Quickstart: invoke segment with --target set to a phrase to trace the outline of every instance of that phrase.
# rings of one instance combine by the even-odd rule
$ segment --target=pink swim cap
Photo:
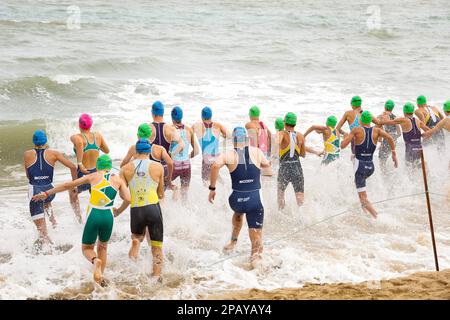
[[[87,114],[82,114],[79,119],[79,125],[80,129],[88,130],[89,129],[92,127],[93,121],[91,117]]]

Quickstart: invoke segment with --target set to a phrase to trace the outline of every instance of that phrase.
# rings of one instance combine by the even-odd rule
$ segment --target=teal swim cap
[[[249,116],[253,118],[256,118],[260,116],[260,111],[259,107],[255,105],[251,107],[249,112]]]
[[[447,100],[444,104],[443,108],[444,112],[450,113],[450,100]]]
[[[337,119],[335,116],[329,116],[327,119],[326,124],[329,128],[330,127],[334,128],[336,125],[338,120]]]
[[[275,127],[277,131],[281,131],[284,130],[284,121],[281,117],[277,117],[279,118],[276,118],[275,123]]]
[[[284,121],[286,125],[291,126],[296,126],[297,122],[297,118],[296,114],[292,113],[293,112],[288,112],[285,117],[285,119]]]
[[[365,124],[369,124],[371,123],[373,118],[372,114],[368,111],[364,111],[364,113],[363,111],[360,117],[362,123]]]
[[[393,110],[395,105],[393,101],[391,100],[387,100],[385,104],[385,109],[391,111]]]
[[[417,97],[417,105],[425,105],[427,104],[427,100],[425,96],[423,95],[419,95],[421,96]]]
[[[151,126],[147,123],[143,123],[138,127],[138,131],[137,134],[139,138],[144,138],[148,139],[150,138],[152,134],[152,130]]]
[[[361,107],[362,101],[361,97],[359,96],[353,96],[351,100],[351,106],[354,107]]]
[[[111,158],[108,154],[104,154],[100,156],[99,156],[97,160],[96,165],[97,170],[111,170],[112,168],[112,162]]]
[[[415,110],[414,104],[410,102],[408,102],[404,105],[403,109],[403,113],[406,114],[413,114],[414,112],[414,108]]]

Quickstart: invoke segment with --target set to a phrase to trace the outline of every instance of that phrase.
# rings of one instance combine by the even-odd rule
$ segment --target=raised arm
[[[354,128],[350,133],[346,135],[344,139],[342,140],[341,145],[341,149],[343,149],[347,147],[355,136],[355,131],[353,131],[357,128]]]
[[[317,133],[323,133],[326,128],[322,126],[316,125],[311,126],[304,134],[305,139],[309,133],[310,134],[313,130],[314,131]]]
[[[34,201],[45,200],[48,196],[65,191],[73,189],[80,185],[85,184],[89,184],[90,182],[90,175],[86,175],[78,179],[68,182],[59,185],[45,192],[40,193],[34,196],[33,196],[32,200]]]
[[[399,125],[404,123],[405,122],[405,118],[401,117],[397,118],[396,118],[392,120],[386,120],[379,122],[383,125]]]

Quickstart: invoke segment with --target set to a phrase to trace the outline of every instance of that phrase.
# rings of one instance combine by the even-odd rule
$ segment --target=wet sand
[[[244,291],[224,293],[220,295],[208,296],[207,299],[227,299],[232,300],[251,299],[274,300],[303,300],[308,299],[315,300],[319,299],[334,300],[347,300],[362,299],[366,300],[379,299],[395,300],[412,299],[425,299],[446,300],[450,299],[450,269],[437,272],[420,272],[404,277],[394,279],[370,282],[364,282],[356,284],[347,283],[329,284],[307,284],[301,288],[285,288],[269,291],[254,289]]]

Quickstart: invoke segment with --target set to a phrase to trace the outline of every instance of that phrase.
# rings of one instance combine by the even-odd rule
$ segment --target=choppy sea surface
[[[305,205],[298,210],[292,192],[287,194],[288,206],[284,212],[277,211],[275,179],[264,179],[263,193],[266,210],[264,232],[266,242],[263,265],[254,271],[248,267],[249,241],[244,227],[235,256],[225,256],[220,252],[231,232],[231,214],[227,200],[230,189],[226,172],[215,206],[207,203],[207,190],[200,181],[200,158],[195,158],[190,201],[185,205],[170,201],[172,195],[169,191],[163,209],[165,228],[165,255],[164,283],[160,286],[150,281],[151,255],[145,245],[138,263],[131,263],[126,255],[130,244],[129,213],[125,213],[115,221],[106,276],[110,284],[107,288],[95,288],[91,283],[91,265],[82,258],[80,243],[82,226],[76,224],[65,193],[58,195],[54,203],[58,226],[49,233],[57,245],[52,254],[35,254],[32,246],[37,235],[28,213],[27,187],[22,161],[23,151],[31,147],[31,134],[37,127],[48,131],[50,146],[71,155],[70,135],[76,132],[79,113],[87,112],[94,116],[94,129],[102,132],[111,147],[111,154],[117,165],[135,139],[136,128],[142,121],[150,121],[150,105],[155,100],[164,101],[168,113],[173,105],[182,105],[188,125],[198,121],[202,106],[209,105],[214,109],[214,118],[230,128],[244,123],[250,105],[260,105],[263,120],[271,126],[276,117],[293,110],[299,117],[298,130],[304,132],[310,125],[323,123],[328,115],[342,116],[354,94],[362,96],[364,109],[380,114],[385,100],[393,99],[396,103],[395,113],[400,114],[402,104],[424,93],[431,104],[440,107],[450,96],[450,11],[446,0],[424,1],[307,1],[130,1],[118,3],[109,1],[4,1],[0,3],[0,293],[0,298],[65,298],[122,299],[199,298],[218,291],[251,288],[301,287],[304,283],[353,282],[388,278],[434,268],[424,194],[405,197],[423,192],[422,176],[406,172],[403,162],[403,143],[399,141],[400,167],[383,177],[375,156],[376,172],[368,181],[368,192],[380,214],[376,221],[361,212],[353,183],[353,170],[348,151],[344,151],[341,161],[321,168],[319,158],[310,154],[302,161],[305,177]],[[450,209],[444,198],[449,186],[448,165],[449,155],[427,146],[426,153],[437,243],[441,268],[450,268]],[[68,171],[58,167],[54,182],[59,183],[69,179]],[[307,144],[321,149],[320,136],[311,134]],[[82,194],[82,206],[86,207],[88,194]]]

